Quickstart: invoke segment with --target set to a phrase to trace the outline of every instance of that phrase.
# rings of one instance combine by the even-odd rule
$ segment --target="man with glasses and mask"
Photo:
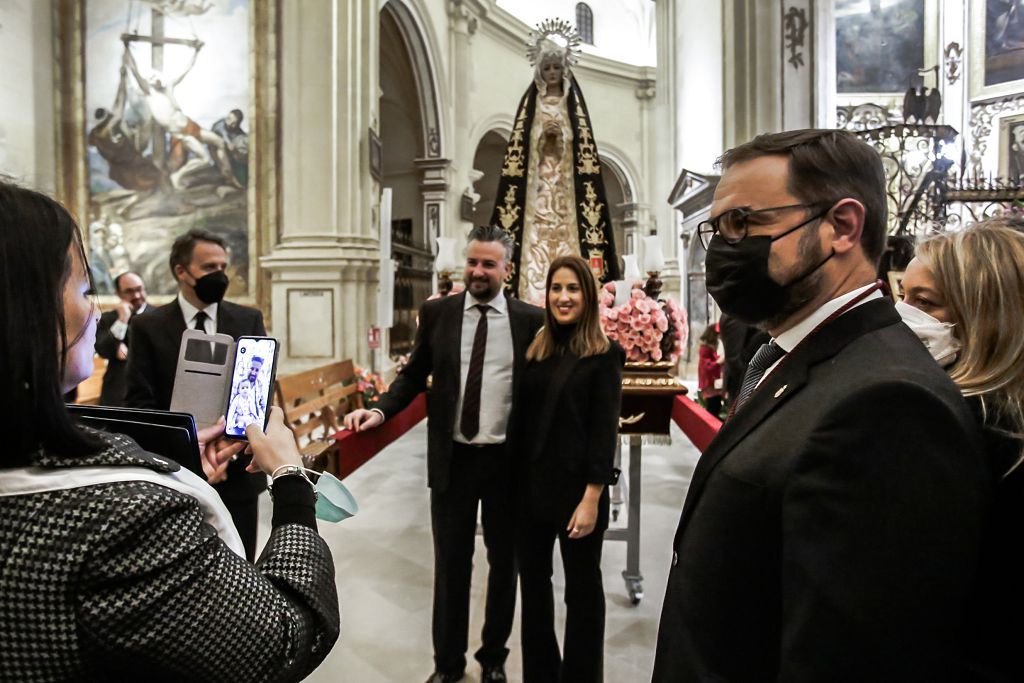
[[[170,407],[182,334],[186,328],[201,330],[207,334],[228,334],[237,340],[240,336],[266,336],[261,311],[222,300],[230,284],[227,273],[228,257],[224,240],[215,233],[194,229],[177,238],[171,248],[169,266],[178,284],[178,296],[169,303],[132,319],[130,326],[132,345],[128,364],[126,406],[166,410]],[[266,475],[247,472],[242,459],[228,465],[225,480],[213,483],[233,518],[250,561],[255,559],[257,525],[257,497],[266,487]]]
[[[882,161],[871,147],[843,131],[807,130],[764,135],[727,152],[719,161],[724,173],[714,195],[710,219],[698,228],[705,246],[707,287],[723,312],[767,331],[772,337],[752,358],[729,419],[701,456],[691,480],[676,533],[657,646],[653,681],[879,680],[938,681],[950,678],[958,641],[956,631],[974,576],[988,487],[973,419],[953,384],[901,319],[876,280],[876,267],[886,240],[887,208]]]

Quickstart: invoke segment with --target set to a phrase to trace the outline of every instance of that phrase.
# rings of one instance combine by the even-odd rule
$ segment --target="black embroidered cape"
[[[601,283],[618,280],[620,276],[608,204],[601,174],[601,166],[587,107],[577,81],[573,76],[567,98],[567,107],[573,135],[573,166],[576,218],[582,257],[587,260]],[[512,270],[505,283],[506,295],[518,297],[523,230],[526,211],[527,184],[531,159],[530,138],[536,107],[538,88],[532,82],[519,103],[512,133],[506,151],[490,224],[503,228],[514,240],[515,246]]]

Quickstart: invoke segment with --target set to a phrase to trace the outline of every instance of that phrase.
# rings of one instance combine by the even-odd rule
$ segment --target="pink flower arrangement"
[[[606,335],[623,347],[629,362],[659,361],[666,360],[675,363],[680,356],[688,334],[685,310],[671,299],[658,301],[648,297],[639,284],[634,284],[627,302],[615,307],[615,283],[606,283],[600,291],[599,297],[601,324]]]

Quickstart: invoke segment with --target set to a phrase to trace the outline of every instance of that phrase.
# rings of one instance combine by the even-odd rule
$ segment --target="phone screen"
[[[258,337],[240,337],[237,342],[236,352],[226,415],[226,436],[245,439],[245,428],[251,424],[258,424],[261,428],[265,428],[267,415],[271,404],[271,394],[274,378],[278,341],[272,338]]]

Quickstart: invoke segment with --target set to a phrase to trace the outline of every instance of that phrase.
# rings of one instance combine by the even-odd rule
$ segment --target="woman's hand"
[[[225,420],[222,416],[216,424],[197,431],[199,443],[202,467],[207,480],[211,485],[224,481],[227,477],[226,470],[232,460],[244,447],[246,443],[239,441],[235,441],[219,438],[223,435],[225,428]]]
[[[254,458],[247,469],[252,472],[261,471],[270,475],[281,466],[290,465],[302,466],[302,460],[292,432],[285,424],[283,412],[278,406],[272,406],[270,412],[266,432],[262,431],[257,423],[250,424],[245,430]]]
[[[578,539],[586,536],[593,532],[596,525],[598,513],[598,505],[604,485],[600,484],[588,484],[583,497],[574,512],[567,526],[568,535],[570,539]]]

